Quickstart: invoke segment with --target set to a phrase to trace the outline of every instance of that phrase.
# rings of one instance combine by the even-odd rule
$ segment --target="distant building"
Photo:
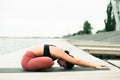
[[[115,17],[116,25],[116,31],[120,31],[120,0],[111,0],[111,1],[113,8],[113,13]]]

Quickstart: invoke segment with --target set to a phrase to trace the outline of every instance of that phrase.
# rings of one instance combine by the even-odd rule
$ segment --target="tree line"
[[[111,2],[110,0],[110,2],[107,6],[106,15],[107,13],[107,19],[104,20],[105,28],[102,30],[98,30],[96,33],[106,32],[111,31],[115,31],[115,28],[116,24],[114,15],[112,11],[113,9]],[[93,28],[89,22],[90,21],[86,20],[83,25],[83,30],[79,30],[78,32],[72,34],[66,35],[69,36],[81,35],[88,34],[92,34],[92,30]]]

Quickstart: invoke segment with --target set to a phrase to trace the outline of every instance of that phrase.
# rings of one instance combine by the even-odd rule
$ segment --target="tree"
[[[71,36],[80,35],[89,34],[93,33],[91,31],[92,29],[91,24],[87,21],[84,22],[83,30],[81,30],[77,32],[70,35],[67,35],[63,37]]]
[[[106,10],[107,14],[107,20],[106,18],[104,22],[105,24],[105,30],[108,31],[114,31],[115,29],[116,24],[114,14],[112,12],[112,8],[113,10],[112,6],[111,1],[107,7],[107,12]]]
[[[91,24],[87,21],[85,21],[83,28],[84,35],[85,34],[92,34],[91,30],[92,30]]]
[[[116,16],[112,15],[111,26],[111,30],[114,31],[115,29],[116,24],[115,17]]]

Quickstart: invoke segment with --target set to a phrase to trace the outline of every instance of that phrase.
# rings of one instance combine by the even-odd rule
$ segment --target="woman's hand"
[[[101,69],[105,70],[107,70],[110,69],[106,66],[104,65],[97,65],[96,64],[95,69],[103,70]]]

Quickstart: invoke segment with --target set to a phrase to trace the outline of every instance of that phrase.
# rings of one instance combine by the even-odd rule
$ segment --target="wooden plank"
[[[84,49],[82,50],[89,52],[87,53],[100,54],[109,54],[120,55],[120,48],[110,48],[98,47],[100,48],[96,47],[79,47],[80,49]]]
[[[109,63],[116,66],[116,67],[120,68],[120,60],[108,60]]]

